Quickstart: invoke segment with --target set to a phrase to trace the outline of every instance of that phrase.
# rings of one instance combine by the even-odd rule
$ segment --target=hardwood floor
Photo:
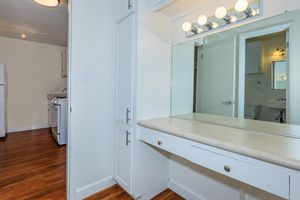
[[[0,200],[33,200],[37,199],[46,200],[66,200],[66,146],[58,146],[52,137],[49,129],[39,129],[41,130],[18,132],[20,133],[10,133],[5,140],[0,140]],[[131,200],[132,198],[122,189],[119,186],[115,185],[86,199],[89,200]],[[182,198],[170,190],[166,190],[153,199],[156,200],[182,200]]]
[[[116,185],[113,186],[88,198],[84,199],[87,200],[129,200],[133,200],[122,188]],[[165,191],[153,198],[153,200],[184,200],[184,199],[169,189]]]
[[[14,133],[8,134],[7,138],[0,141],[0,200],[23,200],[42,199],[61,200],[65,199],[66,187],[66,150],[65,146],[60,147],[55,142],[50,134],[50,129],[40,129],[42,130],[29,131],[18,133]]]

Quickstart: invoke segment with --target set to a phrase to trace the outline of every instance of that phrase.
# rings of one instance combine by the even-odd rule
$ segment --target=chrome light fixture
[[[197,23],[201,26],[206,26],[208,30],[212,29],[213,28],[212,25],[213,27],[212,23],[209,22],[206,15],[200,15],[197,20]]]
[[[35,2],[41,5],[48,7],[56,7],[60,4],[60,0],[32,0]]]
[[[219,19],[220,19],[224,20],[227,24],[231,22],[231,18],[227,15],[227,9],[224,7],[219,7],[215,12],[215,16]]]
[[[213,16],[207,17],[207,16],[203,14],[198,17],[196,22],[184,22],[181,27],[184,32],[185,32],[187,38],[188,37],[189,37],[199,34],[225,26],[248,18],[253,17],[260,14],[260,10],[261,0],[251,0],[250,3],[246,0],[236,0],[236,2],[233,8],[228,9],[222,6],[218,7],[215,12]]]
[[[249,4],[247,0],[238,0],[235,5],[235,10],[238,12],[244,12],[244,13],[247,18],[251,16],[253,11],[252,10],[249,6]]]

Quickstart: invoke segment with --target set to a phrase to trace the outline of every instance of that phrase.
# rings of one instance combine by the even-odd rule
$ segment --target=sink
[[[285,110],[286,108],[286,102],[284,101],[271,101],[269,102],[268,102],[266,106],[267,108],[276,109]]]
[[[60,94],[48,94],[47,96],[48,100],[51,100],[55,98],[58,99],[62,99],[67,98],[67,95],[63,93],[58,93]]]

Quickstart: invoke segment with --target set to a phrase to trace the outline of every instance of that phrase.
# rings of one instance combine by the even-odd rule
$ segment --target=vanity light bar
[[[256,16],[260,14],[260,0],[254,0],[250,3],[246,0],[237,0],[234,8],[232,8],[229,10],[222,6],[216,9],[215,14],[216,15],[208,18],[206,15],[201,15],[197,18],[197,22],[196,23],[192,23],[187,21],[182,24],[182,30],[186,33],[186,37],[190,37],[199,34],[218,28],[224,26],[249,18]]]

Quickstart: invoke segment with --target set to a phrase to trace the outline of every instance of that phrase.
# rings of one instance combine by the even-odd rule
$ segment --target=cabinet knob
[[[230,166],[226,165],[225,164],[224,169],[226,172],[230,172],[231,170]]]
[[[162,145],[162,141],[158,141],[157,143],[158,145]]]

